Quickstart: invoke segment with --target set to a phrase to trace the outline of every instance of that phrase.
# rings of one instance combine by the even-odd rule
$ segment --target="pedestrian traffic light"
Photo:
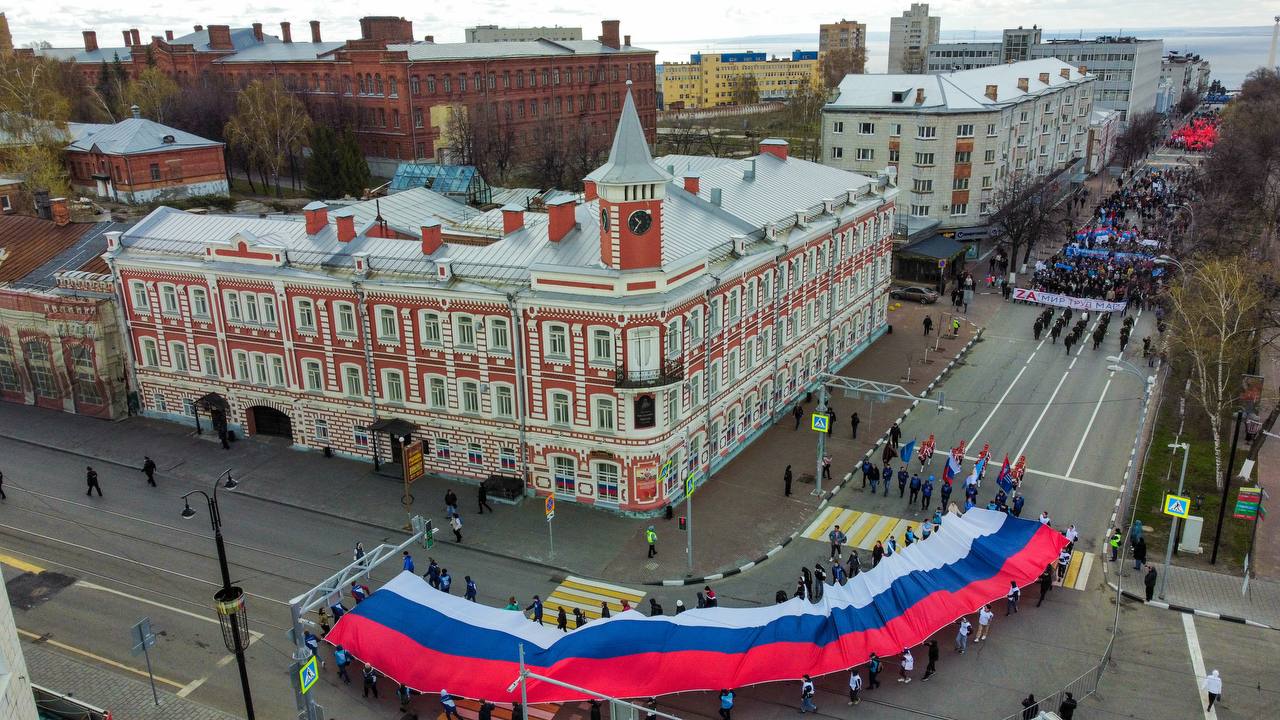
[[[680,530],[687,530],[687,522],[685,516],[680,516],[678,520],[678,525]]]

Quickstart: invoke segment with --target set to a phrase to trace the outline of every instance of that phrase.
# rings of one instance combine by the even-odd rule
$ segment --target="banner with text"
[[[1127,303],[1075,297],[1055,293],[1043,292],[1022,288],[1014,288],[1012,299],[1022,301],[1075,309],[1100,312],[1123,312]]]

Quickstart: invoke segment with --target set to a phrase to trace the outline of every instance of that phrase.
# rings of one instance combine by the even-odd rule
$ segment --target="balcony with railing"
[[[617,368],[615,383],[615,387],[622,389],[629,389],[658,387],[673,384],[684,379],[683,363],[677,358],[665,360],[659,368],[629,369],[624,365],[620,364]]]

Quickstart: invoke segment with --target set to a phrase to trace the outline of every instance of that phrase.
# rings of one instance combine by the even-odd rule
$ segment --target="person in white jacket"
[[[1208,698],[1208,704],[1206,712],[1212,709],[1216,701],[1220,699],[1222,691],[1222,680],[1217,669],[1214,669],[1202,682],[1201,687],[1207,692]]]

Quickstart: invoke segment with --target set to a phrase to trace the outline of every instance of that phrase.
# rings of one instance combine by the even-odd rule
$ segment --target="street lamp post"
[[[228,650],[234,653],[238,667],[247,720],[254,720],[255,716],[253,708],[244,650],[248,643],[247,619],[244,604],[244,594],[241,588],[232,586],[222,531],[221,517],[217,501],[217,491],[219,484],[230,490],[238,485],[227,469],[215,479],[212,496],[200,490],[192,491],[183,496],[184,506],[181,516],[185,519],[192,519],[197,513],[191,508],[188,498],[197,494],[206,500],[217,552],[222,583],[222,588],[213,595],[223,630],[224,642]],[[227,481],[221,484],[223,476]]]
[[[1165,593],[1170,565],[1174,546],[1177,541],[1178,517],[1172,515],[1170,536],[1167,542],[1163,571],[1160,576],[1159,596],[1162,601],[1165,597]],[[1182,442],[1168,445],[1173,449],[1180,449],[1183,453],[1183,458],[1177,495],[1182,496],[1189,453],[1189,443]]]
[[[1134,479],[1138,462],[1136,450],[1140,442],[1145,425],[1150,404],[1150,399],[1155,383],[1155,377],[1145,375],[1134,365],[1118,356],[1109,356],[1105,359],[1113,364],[1108,366],[1108,370],[1115,372],[1120,371],[1128,372],[1142,379],[1144,383],[1142,410],[1135,434],[1134,451],[1121,492],[1122,503],[1123,507],[1119,508],[1117,518],[1124,517],[1128,510],[1131,500],[1128,499],[1133,491]]]

